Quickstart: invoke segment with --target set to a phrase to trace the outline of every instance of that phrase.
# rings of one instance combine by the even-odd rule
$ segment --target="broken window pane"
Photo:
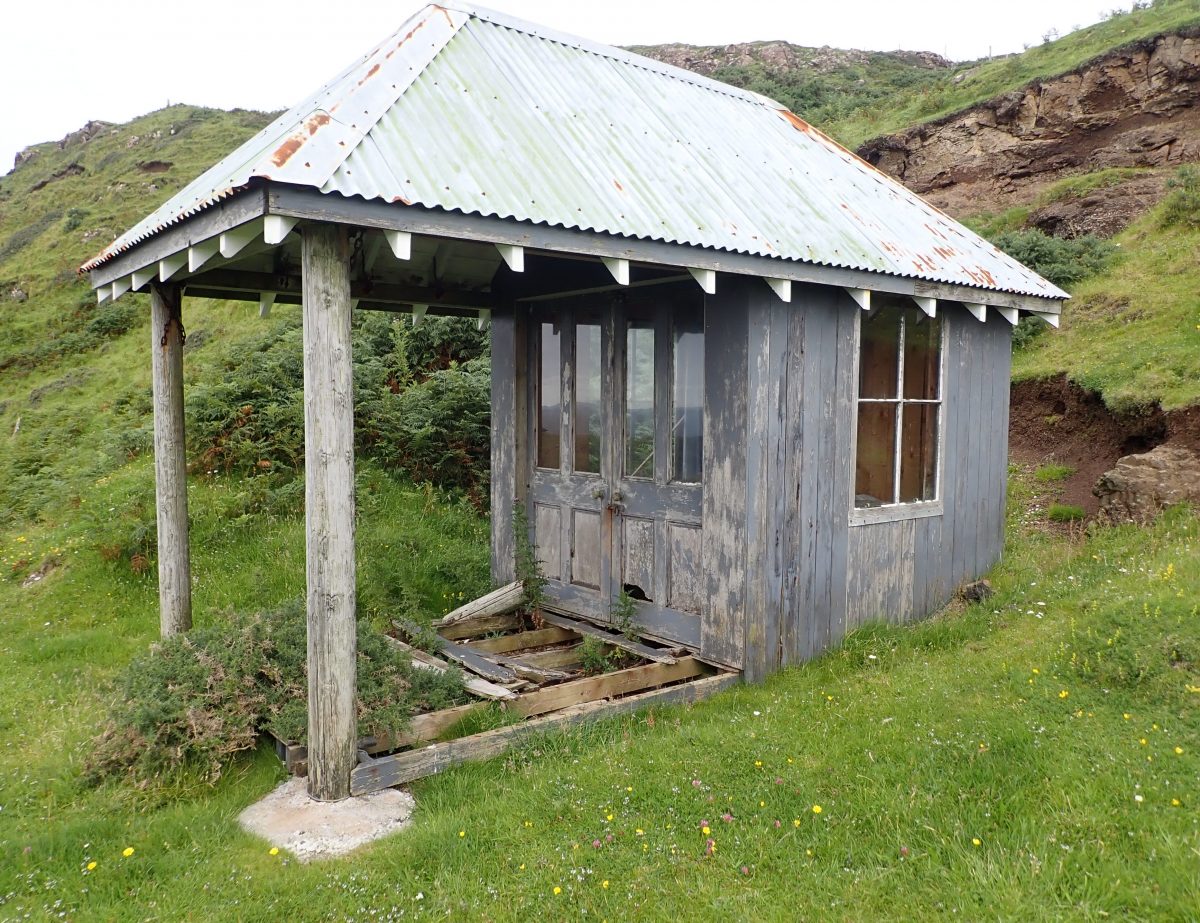
[[[941,318],[929,317],[919,309],[905,310],[904,327],[904,399],[939,400]]]
[[[937,427],[939,406],[935,404],[907,403],[903,406],[903,417],[901,437],[901,470],[899,502],[929,501],[936,498]]]
[[[860,377],[859,398],[896,398],[898,382],[900,311],[885,308],[878,308],[863,316],[861,327],[860,346]]]
[[[864,402],[859,404],[858,413],[855,507],[872,507],[894,502],[894,478],[895,444],[897,404],[890,402]]]
[[[539,467],[558,469],[560,464],[561,412],[560,337],[557,323],[545,322],[540,326],[540,364],[538,390],[539,398],[537,437],[537,463]]]
[[[601,360],[601,326],[597,323],[578,322],[576,326],[575,389],[574,408],[574,471],[600,474],[602,432]]]
[[[674,372],[672,432],[673,480],[696,483],[702,481],[703,429],[704,346],[702,315],[676,318],[674,337]]]

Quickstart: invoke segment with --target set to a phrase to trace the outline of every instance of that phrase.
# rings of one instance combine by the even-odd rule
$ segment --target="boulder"
[[[1128,455],[1118,460],[1115,467],[1101,476],[1092,492],[1099,499],[1100,516],[1112,522],[1146,522],[1154,518],[1160,510],[1169,505],[1184,502],[1200,503],[1200,456],[1186,448],[1163,445],[1143,454]]]

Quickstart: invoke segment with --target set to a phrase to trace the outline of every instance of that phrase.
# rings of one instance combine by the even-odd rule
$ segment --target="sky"
[[[205,0],[195,3],[161,0],[34,0],[6,6],[0,38],[0,84],[6,97],[0,122],[0,174],[9,170],[17,152],[30,144],[59,139],[91,119],[122,122],[169,104],[182,103],[222,108],[285,109],[305,97],[393,31],[423,4],[418,0],[275,0]],[[958,61],[1011,52],[1039,42],[1052,27],[1062,34],[1100,20],[1106,10],[1129,7],[1129,0],[1007,0],[1002,4],[949,0],[846,0],[815,2],[800,0],[586,0],[492,0],[489,5],[509,14],[608,44],[726,44],[762,40],[783,40],[802,45],[888,50],[929,50]]]

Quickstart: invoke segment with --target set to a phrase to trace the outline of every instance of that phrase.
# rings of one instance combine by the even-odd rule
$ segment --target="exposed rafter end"
[[[1051,326],[1056,329],[1060,327],[1061,315],[1048,312],[1031,312],[1033,316],[1036,316]]]
[[[276,298],[276,293],[272,292],[262,292],[259,298],[259,317],[265,319],[269,317],[271,310]]]
[[[412,324],[414,327],[419,326],[426,315],[428,309],[428,305],[422,304],[412,304]]]
[[[963,302],[963,306],[980,322],[986,322],[987,305],[977,303]]]
[[[110,300],[112,296],[112,287],[110,283],[96,288],[95,292],[98,305]]]
[[[911,295],[912,298],[926,315],[932,318],[936,316],[937,308],[937,298],[917,295]]]
[[[865,289],[847,287],[843,289],[863,310],[868,311],[871,309],[871,290]]]
[[[764,277],[766,282],[780,299],[782,301],[786,303],[790,303],[792,294],[792,284],[791,280],[771,277]]]
[[[514,272],[524,272],[524,248],[518,245],[496,244],[497,249],[507,265]]]
[[[130,290],[132,282],[132,276],[124,276],[113,281],[111,289],[111,297],[114,302],[122,296],[122,295]]]
[[[485,329],[490,325],[491,315],[491,311],[488,309],[480,309],[478,313],[477,324],[477,329],[481,331]]]
[[[222,257],[229,260],[234,257],[259,236],[263,225],[256,221],[251,221],[221,233],[219,237],[219,250]]]
[[[716,293],[716,271],[711,269],[701,269],[688,267],[688,270],[701,287],[704,292],[711,295]]]
[[[409,260],[411,256],[412,236],[409,232],[393,230],[385,230],[384,235],[396,258],[402,260]]]
[[[183,250],[158,260],[158,270],[159,280],[163,282],[167,281],[188,263],[188,250]]]
[[[993,305],[993,309],[1012,325],[1015,326],[1019,320],[1019,309],[1010,307],[1005,307]]]
[[[157,276],[157,267],[153,265],[149,267],[134,271],[131,276],[131,288],[135,291],[139,290]]]
[[[294,228],[298,222],[298,218],[272,214],[264,217],[263,234],[264,242],[269,245],[279,245]]]
[[[219,246],[219,239],[215,237],[191,245],[188,249],[188,271],[193,273],[200,269],[207,261],[217,254]]]
[[[613,277],[616,282],[621,285],[628,285],[630,282],[630,265],[629,260],[621,258],[602,257],[602,261]]]

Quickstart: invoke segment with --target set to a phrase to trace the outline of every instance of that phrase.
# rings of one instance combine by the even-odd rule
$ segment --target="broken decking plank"
[[[438,630],[439,635],[450,640],[458,640],[471,638],[486,634],[490,632],[519,630],[522,626],[522,619],[519,613],[508,613],[497,615],[477,618],[452,624]]]
[[[518,581],[509,584],[493,591],[454,610],[433,623],[434,629],[440,629],[459,622],[507,613],[521,606],[525,598],[525,591],[522,583]]]
[[[477,677],[464,675],[464,688],[470,693],[482,698],[504,701],[515,698],[515,692]],[[389,642],[410,654],[414,667],[420,669],[443,671],[451,667],[448,663],[436,657],[389,636],[385,635]]]
[[[530,717],[599,700],[641,691],[651,687],[698,677],[708,672],[708,668],[695,659],[688,657],[671,664],[649,664],[568,682],[523,694],[514,701],[506,704],[506,709]]]
[[[645,659],[664,664],[673,664],[677,662],[677,658],[661,650],[630,640],[620,633],[607,631],[584,622],[577,621],[557,613],[542,611],[541,618],[548,624],[574,631],[582,635],[593,637],[634,654]]]
[[[488,680],[499,683],[511,682],[519,678],[515,672],[465,646],[446,639],[437,635],[438,652],[444,657],[454,661],[474,673]],[[420,630],[415,624],[403,619],[397,619],[393,621],[394,627],[410,638],[420,635]]]
[[[573,631],[553,626],[543,628],[523,631],[516,634],[467,642],[465,646],[487,653],[506,653],[555,644],[579,640],[579,635]]]
[[[614,701],[591,702],[517,724],[379,759],[356,768],[351,775],[351,790],[354,795],[367,794],[440,772],[464,762],[483,760],[502,753],[527,736],[562,727],[568,727],[586,721],[635,711],[650,705],[664,705],[698,701],[719,692],[740,681],[740,673],[724,673],[676,686],[654,690]]]

